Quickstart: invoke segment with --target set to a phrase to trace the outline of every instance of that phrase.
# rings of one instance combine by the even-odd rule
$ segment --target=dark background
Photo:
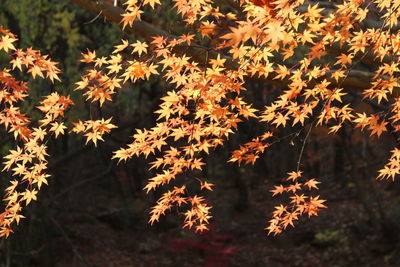
[[[283,201],[278,197],[272,198],[271,189],[285,178],[287,172],[295,170],[305,132],[300,128],[289,128],[281,131],[281,137],[298,130],[300,135],[285,139],[271,147],[254,166],[239,166],[228,163],[230,152],[263,132],[265,126],[253,120],[241,124],[237,135],[230,139],[225,147],[210,154],[205,160],[207,164],[203,174],[216,184],[214,191],[207,193],[207,198],[213,207],[213,216],[210,232],[199,234],[181,228],[181,219],[173,212],[162,218],[160,222],[152,226],[147,223],[149,210],[163,190],[147,194],[142,190],[152,173],[147,170],[147,159],[136,158],[119,165],[111,159],[113,151],[125,145],[136,128],[152,127],[157,117],[153,114],[169,87],[163,80],[154,80],[124,86],[109,104],[100,111],[97,106],[85,103],[80,93],[72,90],[86,68],[79,62],[80,52],[94,48],[99,56],[108,55],[121,38],[133,41],[135,37],[124,34],[117,26],[65,0],[1,0],[0,5],[0,24],[19,36],[18,47],[32,47],[50,55],[53,60],[60,62],[62,83],[50,84],[44,81],[29,80],[32,100],[25,108],[32,109],[40,100],[40,96],[53,91],[71,95],[77,104],[67,115],[69,120],[114,116],[118,128],[96,147],[84,144],[85,140],[76,136],[66,135],[49,144],[51,158],[49,163],[52,176],[48,186],[40,191],[38,200],[25,209],[26,218],[9,238],[0,241],[0,266],[399,266],[399,239],[400,201],[398,184],[387,181],[376,181],[377,172],[385,163],[397,137],[387,133],[378,140],[347,126],[336,135],[327,135],[329,129],[322,127],[312,129],[302,161],[305,176],[321,181],[319,193],[328,207],[317,217],[301,219],[294,229],[289,229],[279,236],[267,236],[265,229],[274,206]],[[259,109],[274,100],[282,88],[254,81],[247,84],[246,100]],[[144,19],[165,29],[172,28],[176,19],[173,10],[167,10],[155,19],[145,12]],[[0,151],[3,157],[14,146],[13,139],[1,129]],[[363,103],[355,95],[347,98],[358,110],[375,111],[376,107]],[[4,172],[0,184],[5,189],[9,176]],[[0,66],[4,67],[5,60],[0,57]]]

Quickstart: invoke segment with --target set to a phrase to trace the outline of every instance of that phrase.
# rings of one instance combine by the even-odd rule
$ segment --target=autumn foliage
[[[267,0],[241,1],[237,12],[224,12],[214,0],[173,0],[174,8],[183,19],[186,32],[175,37],[153,36],[151,40],[121,41],[108,57],[98,57],[95,51],[83,51],[81,62],[87,65],[87,70],[76,83],[76,90],[81,91],[84,100],[104,106],[124,84],[160,77],[170,85],[155,113],[158,117],[152,128],[133,130],[131,142],[114,152],[113,158],[121,164],[134,157],[142,156],[149,159],[149,166],[156,174],[149,178],[144,190],[149,192],[161,187],[166,189],[151,209],[149,222],[153,224],[168,212],[175,210],[183,219],[183,227],[205,231],[213,215],[204,195],[192,194],[187,185],[190,181],[196,183],[200,192],[212,191],[214,187],[209,177],[200,177],[205,164],[204,156],[223,146],[230,137],[237,133],[239,124],[247,120],[255,120],[266,127],[266,132],[233,150],[228,164],[254,164],[263,153],[276,143],[291,136],[281,134],[281,129],[293,127],[293,135],[303,135],[297,166],[289,171],[285,183],[268,190],[274,195],[288,196],[286,200],[275,208],[266,228],[268,234],[278,234],[303,216],[313,216],[326,206],[325,200],[314,192],[318,189],[318,177],[309,179],[302,169],[302,155],[311,130],[320,126],[328,126],[331,134],[336,134],[346,125],[368,132],[374,138],[379,138],[385,132],[399,132],[400,100],[395,93],[398,87],[400,37],[395,27],[400,15],[400,1],[373,1],[353,0],[339,1],[328,14],[317,4],[306,1]],[[43,117],[34,121],[20,111],[19,104],[29,100],[29,84],[13,77],[15,72],[29,73],[34,79],[41,78],[56,82],[60,72],[55,63],[35,49],[17,49],[14,44],[18,37],[0,27],[0,51],[8,55],[9,67],[0,71],[0,122],[6,130],[14,135],[16,145],[4,159],[4,170],[12,174],[13,178],[6,190],[4,210],[0,217],[1,236],[8,236],[23,217],[21,213],[24,207],[36,199],[41,186],[48,183],[46,142],[61,135],[74,133],[83,134],[87,142],[95,145],[116,127],[111,119],[64,121],[64,114],[74,104],[70,98],[53,92],[46,96],[37,107]],[[260,111],[245,100],[246,80],[259,79],[281,86],[280,94]],[[134,26],[135,20],[140,20],[145,10],[151,10],[163,4],[158,0],[128,0],[122,2],[126,12],[122,15],[121,26],[127,28]],[[389,161],[377,175],[379,179],[394,179],[400,172],[400,150],[394,147]],[[368,114],[356,110],[348,95],[360,94],[364,102],[377,104],[388,103],[390,108],[382,112]],[[355,69],[367,59],[374,62],[373,71],[365,75],[366,88],[354,88],[352,81],[362,69]],[[188,46],[203,49],[201,60],[177,51]],[[379,27],[369,26],[370,13],[378,22]]]

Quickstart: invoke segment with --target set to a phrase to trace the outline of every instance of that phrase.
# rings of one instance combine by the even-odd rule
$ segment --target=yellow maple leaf
[[[136,43],[130,45],[135,49],[133,49],[133,53],[137,52],[140,57],[142,53],[146,53],[147,51],[148,45],[144,42],[137,41]]]
[[[8,50],[16,50],[15,45],[14,47],[13,42],[17,41],[18,40],[7,35],[5,35],[1,37],[0,44],[0,50],[2,49],[6,52],[8,52]]]
[[[54,122],[50,124],[52,125],[51,126],[50,131],[55,133],[55,137],[57,138],[59,134],[64,134],[64,131],[67,127],[63,124],[65,123],[59,122]]]

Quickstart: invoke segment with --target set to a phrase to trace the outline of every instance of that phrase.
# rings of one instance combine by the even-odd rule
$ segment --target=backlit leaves
[[[388,126],[400,120],[400,110],[399,99],[388,114],[368,114],[355,112],[348,100],[350,88],[344,83],[362,55],[368,49],[372,50],[376,59],[380,61],[389,54],[398,55],[400,48],[398,37],[386,30],[371,28],[360,28],[359,24],[366,19],[369,13],[364,7],[364,1],[345,1],[335,6],[329,15],[317,4],[312,5],[304,1],[240,1],[243,14],[239,16],[222,13],[214,1],[198,0],[194,1],[173,1],[177,12],[188,26],[196,28],[198,34],[186,33],[176,38],[156,36],[150,44],[138,40],[132,44],[125,40],[117,46],[113,54],[130,49],[134,59],[125,60],[108,69],[124,82],[135,82],[141,79],[149,79],[149,75],[161,75],[173,88],[166,92],[157,111],[158,121],[154,128],[137,130],[132,142],[115,153],[113,157],[123,162],[135,156],[154,156],[155,160],[150,163],[150,169],[158,170],[145,187],[147,192],[162,186],[179,183],[181,177],[203,168],[201,153],[211,153],[214,148],[224,144],[227,138],[236,132],[239,123],[250,118],[254,118],[266,124],[267,130],[262,134],[234,150],[229,161],[240,164],[254,164],[261,155],[275,143],[280,141],[279,129],[289,127],[311,127],[327,126],[331,134],[337,133],[346,125],[369,130],[371,136],[379,137],[388,130]],[[316,179],[305,179],[300,172],[291,172],[288,178],[289,186],[275,186],[273,194],[291,193],[291,205],[279,205],[267,230],[271,233],[277,234],[304,214],[309,216],[316,215],[319,209],[324,208],[324,201],[302,192],[319,188]],[[259,112],[243,99],[245,77],[258,77],[280,82],[285,85],[279,95]],[[396,64],[383,63],[369,81],[371,86],[361,91],[364,98],[380,103],[389,101],[393,90],[399,86],[395,75],[399,71]],[[182,187],[176,187],[161,198],[152,210],[151,222],[157,221],[159,217],[175,205],[181,208],[189,202]],[[210,46],[204,51],[206,63],[201,64],[184,54],[179,56],[173,49],[180,45],[193,45],[196,38]],[[122,21],[123,26],[131,25],[138,16],[141,4],[153,7],[159,1],[126,1],[127,11]],[[377,0],[376,4],[382,12],[381,17],[389,27],[393,26],[397,12],[394,4]],[[327,57],[331,46],[346,47],[333,60]],[[200,222],[191,220],[192,212],[183,213],[185,225],[190,227]],[[203,179],[195,178],[200,183],[200,187],[209,189]],[[84,78],[79,87],[87,87],[89,83]],[[227,55],[238,65],[232,67],[228,61]],[[147,53],[152,55],[152,59],[144,59]],[[218,51],[212,57],[208,51]],[[229,21],[228,27],[224,19]]]
[[[277,186],[272,190],[273,196],[287,194],[289,194],[289,205],[282,205],[276,206],[271,220],[269,220],[269,225],[266,229],[269,234],[273,234],[275,235],[280,233],[289,226],[295,227],[294,226],[295,221],[299,220],[299,217],[303,215],[314,216],[318,215],[319,210],[326,207],[324,204],[325,200],[319,199],[319,196],[311,196],[308,192],[314,189],[318,189],[317,185],[320,183],[313,179],[305,179],[301,171],[289,172],[286,181],[290,181],[290,184],[286,186],[281,185]]]
[[[253,164],[274,144],[289,136],[281,136],[281,129],[291,127],[295,130],[289,137],[301,135],[315,127],[326,126],[331,134],[337,133],[347,126],[365,131],[377,138],[391,131],[400,132],[400,98],[394,96],[399,87],[398,83],[400,47],[400,36],[396,27],[400,16],[399,5],[396,1],[375,0],[373,5],[362,0],[349,0],[329,3],[333,8],[326,9],[306,1],[266,0],[239,1],[240,10],[235,14],[219,7],[219,2],[210,0],[173,0],[174,11],[181,17],[185,32],[178,36],[153,36],[151,41],[135,40],[121,40],[110,55],[99,57],[94,50],[83,53],[81,61],[90,67],[76,84],[87,101],[97,102],[101,107],[114,96],[123,85],[149,80],[155,77],[164,79],[169,84],[156,112],[157,120],[149,129],[136,129],[127,145],[114,152],[114,158],[121,162],[140,156],[150,159],[149,168],[153,172],[144,188],[147,193],[160,187],[167,188],[151,210],[149,223],[157,222],[167,211],[176,210],[183,218],[183,226],[201,231],[206,229],[211,218],[210,209],[204,197],[188,192],[186,185],[189,180],[195,182],[200,192],[213,190],[212,177],[199,177],[205,164],[204,156],[225,143],[237,130],[241,122],[251,119],[262,123],[264,131],[232,152],[229,163]],[[40,187],[48,182],[46,140],[70,132],[79,133],[95,145],[116,126],[109,119],[83,120],[77,122],[63,122],[64,113],[73,104],[69,97],[53,93],[44,97],[37,107],[43,115],[34,127],[28,115],[21,112],[18,103],[27,100],[29,90],[27,84],[14,78],[13,71],[29,72],[32,78],[47,78],[51,81],[57,80],[60,72],[55,63],[31,48],[25,50],[16,48],[16,36],[0,26],[0,51],[10,57],[9,67],[0,71],[0,102],[4,107],[0,112],[0,124],[23,143],[5,155],[4,170],[11,172],[13,179],[6,191],[6,210],[2,215],[0,235],[10,235],[12,223],[20,220],[22,207],[36,200]],[[316,179],[306,179],[299,170],[288,173],[285,185],[274,185],[273,196],[290,195],[284,203],[276,206],[266,231],[272,234],[278,234],[304,215],[312,216],[325,207],[324,200],[310,194],[320,186]],[[277,83],[276,95],[268,93],[266,106],[256,108],[246,100],[245,93],[248,79],[258,78]],[[121,22],[122,27],[135,27],[135,20],[140,20],[144,9],[153,9],[162,3],[158,0],[126,0]],[[378,178],[393,178],[400,173],[399,152],[396,147],[385,167],[379,171]],[[362,96],[362,101],[389,107],[383,111],[366,113],[354,110],[354,96]],[[379,19],[378,27],[367,24],[372,6],[376,9],[371,17]],[[199,49],[195,56],[185,52],[190,48]],[[362,78],[358,83],[353,82],[355,72]],[[361,66],[360,62],[374,62],[367,68]],[[27,188],[20,184],[26,181],[31,186]],[[72,129],[66,130],[71,123]]]
[[[38,121],[33,121],[28,115],[21,112],[19,107],[23,101],[30,101],[28,94],[30,89],[27,83],[16,79],[13,72],[9,69],[2,69],[0,73],[0,101],[2,109],[0,111],[0,124],[10,133],[14,136],[19,145],[9,151],[8,155],[4,156],[4,166],[3,171],[9,172],[12,177],[10,184],[6,189],[4,200],[4,210],[0,215],[0,236],[8,237],[14,224],[19,224],[20,220],[25,217],[20,213],[24,207],[37,200],[39,191],[44,184],[48,184],[47,162],[48,156],[46,143],[52,136],[56,138],[60,135],[65,133],[66,126],[62,120],[66,111],[74,102],[67,96],[61,96],[55,92],[45,96],[37,107],[42,114]],[[49,60],[47,56],[42,56],[40,52],[31,48],[24,50],[15,48],[14,43],[18,38],[0,26],[0,49],[7,53],[10,59],[9,63],[14,71],[30,73],[34,79],[39,77],[48,79],[52,82],[59,79],[60,70],[56,67],[56,63]]]

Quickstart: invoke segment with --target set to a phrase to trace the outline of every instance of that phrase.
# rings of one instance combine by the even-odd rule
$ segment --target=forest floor
[[[143,208],[143,216],[134,217],[134,222],[126,223],[119,221],[119,217],[112,212],[97,215],[92,210],[83,208],[80,212],[70,213],[58,216],[58,220],[69,236],[70,242],[62,235],[57,237],[54,253],[57,257],[57,266],[266,266],[400,266],[400,247],[398,241],[391,241],[372,226],[356,194],[350,190],[339,190],[333,186],[325,187],[319,192],[321,196],[329,196],[327,203],[328,209],[321,210],[319,216],[301,219],[294,228],[289,228],[280,236],[268,236],[264,230],[272,209],[275,204],[271,199],[271,194],[264,185],[250,191],[251,206],[243,211],[238,211],[233,203],[238,193],[233,187],[222,188],[208,195],[213,206],[213,219],[210,232],[198,235],[188,230],[181,229],[175,215],[167,215],[163,221],[157,225],[151,226],[147,223],[147,215],[148,207]],[[138,202],[134,205],[144,206],[152,204]],[[108,203],[111,211],[117,204]]]

